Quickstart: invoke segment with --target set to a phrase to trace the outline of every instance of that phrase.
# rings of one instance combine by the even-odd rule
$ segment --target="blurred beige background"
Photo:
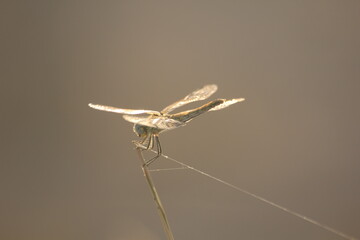
[[[156,240],[165,239],[157,213],[131,142],[135,137],[132,126],[119,115],[92,110],[86,105],[91,102],[127,108],[141,108],[159,110],[205,84],[216,83],[220,88],[213,98],[245,97],[246,101],[221,111],[205,114],[182,128],[161,135],[163,153],[360,239],[360,125],[360,1],[89,1],[2,1],[0,5],[1,45],[1,96],[0,239],[43,239],[92,240],[139,239]],[[166,210],[176,239],[342,239],[335,235],[189,170],[160,172],[153,175]],[[170,166],[166,159],[160,159],[154,167]],[[193,108],[203,103],[189,105]]]

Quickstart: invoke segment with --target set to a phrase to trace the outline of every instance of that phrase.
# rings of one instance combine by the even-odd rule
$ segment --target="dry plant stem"
[[[150,175],[150,172],[143,156],[142,151],[143,150],[138,147],[136,149],[138,153],[138,155],[142,163],[142,169],[152,194],[155,202],[157,206],[158,212],[160,216],[164,230],[168,240],[174,240],[174,238],[168,221],[165,210],[161,202],[158,194],[155,187]]]

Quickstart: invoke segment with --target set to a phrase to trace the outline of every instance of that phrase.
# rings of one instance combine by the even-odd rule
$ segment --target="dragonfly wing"
[[[171,129],[186,125],[184,123],[176,120],[161,116],[157,116],[147,117],[137,116],[123,115],[123,118],[127,121],[137,124],[159,129]]]
[[[238,99],[233,99],[224,101],[223,103],[218,105],[213,108],[212,108],[208,111],[213,111],[220,110],[227,107],[231,105],[245,100],[244,98],[236,98]]]
[[[163,113],[168,113],[172,111],[177,108],[189,103],[197,101],[203,100],[209,97],[214,93],[217,91],[217,85],[213,85],[207,85],[202,88],[195,91],[191,93],[182,99],[168,106],[161,111]]]
[[[155,128],[156,127],[150,120],[149,122],[149,117],[139,116],[123,115],[123,117],[126,121],[131,122],[135,124],[139,124],[141,121],[143,126],[144,125],[146,126]]]
[[[158,111],[146,110],[125,109],[117,108],[115,107],[102,105],[89,103],[89,107],[93,108],[97,110],[112,112],[116,113],[133,115],[142,114],[160,114]]]

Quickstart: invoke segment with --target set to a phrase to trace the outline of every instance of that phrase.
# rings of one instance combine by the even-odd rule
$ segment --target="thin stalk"
[[[142,163],[142,169],[145,177],[154,199],[155,203],[156,203],[159,215],[162,222],[163,227],[168,240],[174,240],[174,238],[167,218],[165,210],[162,204],[159,196],[157,192],[151,177],[150,172],[147,165],[145,164],[145,160],[142,153],[142,148],[141,150],[138,146],[136,149],[139,157]]]

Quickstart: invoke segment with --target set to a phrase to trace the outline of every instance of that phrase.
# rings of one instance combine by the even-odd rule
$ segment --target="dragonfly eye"
[[[145,126],[137,124],[135,124],[133,128],[133,130],[137,136],[138,135],[140,137],[146,136],[147,135],[147,131]]]

